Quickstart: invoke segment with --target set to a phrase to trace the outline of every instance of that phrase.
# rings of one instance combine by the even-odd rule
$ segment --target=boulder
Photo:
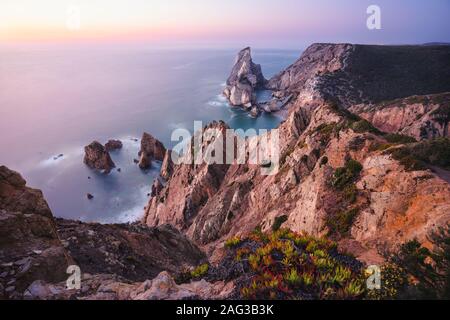
[[[97,141],[93,141],[92,143],[85,147],[85,151],[84,162],[87,166],[93,169],[100,170],[107,174],[111,171],[111,169],[115,167],[115,165],[111,158],[109,153],[103,145]]]
[[[140,157],[138,166],[142,169],[146,169],[150,167],[153,160],[163,161],[165,156],[166,150],[163,144],[158,140],[148,133],[144,132],[141,141],[141,148],[138,155]]]
[[[108,152],[116,150],[121,149],[123,145],[121,141],[119,140],[110,140],[105,144],[105,148]]]

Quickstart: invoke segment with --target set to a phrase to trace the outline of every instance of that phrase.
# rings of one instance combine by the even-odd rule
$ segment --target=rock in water
[[[264,88],[267,82],[262,73],[260,65],[253,63],[251,56],[251,49],[248,47],[239,52],[227,82],[227,86],[223,93],[228,99],[231,105],[236,106],[250,106],[256,102],[256,96],[254,90]]]
[[[121,141],[119,140],[109,140],[105,145],[106,151],[108,151],[108,152],[116,150],[121,149],[123,145]]]
[[[167,181],[169,179],[173,172],[173,162],[171,156],[171,150],[166,150],[166,151],[163,162],[161,167],[160,172],[161,177]]]
[[[103,170],[107,175],[111,170],[115,165],[111,158],[109,153],[103,145],[96,141],[92,142],[92,143],[85,147],[85,152],[84,163],[88,166],[93,169],[99,170]]]
[[[151,135],[145,132],[144,132],[143,136],[141,140],[141,148],[139,152],[140,159],[139,160],[139,167],[142,169],[148,169],[151,165],[151,161],[154,160],[163,161],[165,156],[166,150],[164,146],[160,141],[156,139]]]

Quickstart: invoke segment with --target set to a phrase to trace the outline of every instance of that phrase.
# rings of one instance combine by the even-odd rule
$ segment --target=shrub
[[[240,237],[236,236],[231,238],[225,241],[225,247],[230,248],[238,246],[241,242],[241,241]]]
[[[359,175],[363,167],[358,161],[351,159],[344,165],[346,166],[338,168],[335,171],[331,182],[332,186],[339,190],[343,190],[346,186],[354,181]]]
[[[330,234],[332,235],[347,236],[353,224],[354,220],[359,212],[359,208],[352,208],[335,214],[331,214],[327,216],[326,220],[326,224],[329,229]]]
[[[417,142],[417,140],[415,138],[408,136],[400,134],[392,133],[388,134],[387,133],[384,137],[388,143],[397,144],[404,144]]]
[[[242,266],[246,273],[240,280],[235,280],[240,290],[241,297],[247,299],[359,299],[364,297],[365,291],[362,264],[352,257],[337,251],[335,243],[323,238],[318,239],[313,237],[296,233],[286,229],[280,229],[277,231],[260,237],[254,232],[249,239],[242,239],[242,245],[250,250],[231,249],[233,254],[240,254]],[[248,262],[248,270],[244,265]]]
[[[355,122],[350,125],[351,129],[356,132],[359,133],[369,132],[372,133],[377,134],[381,134],[381,131],[373,126],[369,121],[362,119],[360,120]]]
[[[391,255],[390,260],[394,263],[402,267],[408,275],[415,279],[414,283],[409,283],[408,287],[401,293],[408,298],[421,299],[450,299],[450,224],[445,227],[442,227],[430,235],[430,240],[434,245],[434,249],[430,250],[424,247],[416,240],[409,241],[401,246],[398,252]]]
[[[406,287],[408,282],[407,275],[404,269],[396,264],[389,262],[387,262],[380,267],[381,284],[381,288],[379,289],[368,290],[367,294],[367,298],[373,300],[389,300],[399,298],[401,293]]]
[[[283,216],[279,216],[274,219],[274,222],[272,226],[272,231],[278,231],[283,223],[287,221],[288,219],[287,215],[281,215]]]
[[[200,278],[205,275],[206,275],[209,269],[209,265],[205,263],[195,268],[191,273],[192,278]]]

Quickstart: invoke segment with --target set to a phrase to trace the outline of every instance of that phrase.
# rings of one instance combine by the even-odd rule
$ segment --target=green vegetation
[[[207,273],[209,269],[209,265],[205,263],[197,267],[190,273],[192,278],[197,279],[195,278],[200,278],[207,274]]]
[[[348,209],[343,211],[336,214],[328,215],[326,219],[326,224],[329,229],[330,234],[334,235],[347,236],[350,230],[355,218],[359,212],[359,208]]]
[[[450,140],[447,138],[439,138],[437,139],[424,141],[414,144],[386,150],[385,152],[390,154],[394,159],[398,161],[409,171],[422,170],[426,168],[426,164],[438,166],[448,170],[450,170]]]
[[[339,190],[343,190],[347,186],[355,181],[359,175],[363,167],[358,161],[351,159],[343,167],[337,168],[334,173],[331,181],[331,185],[335,188]]]
[[[240,249],[234,249],[235,260],[239,261],[249,268],[247,273],[251,277],[244,277],[245,281],[240,284],[240,295],[246,299],[364,299],[365,291],[365,281],[362,264],[349,255],[338,253],[336,243],[323,238],[316,238],[306,235],[299,234],[286,229],[280,229],[268,234],[264,234],[259,231],[253,232],[247,239],[243,239]]]
[[[283,223],[287,221],[288,219],[287,215],[281,215],[283,216],[279,216],[274,219],[274,222],[272,226],[272,231],[278,231]]]
[[[351,122],[349,126],[352,130],[358,133],[363,133],[367,132],[377,134],[381,134],[381,131],[373,126],[369,121],[362,119],[360,120],[355,122]]]
[[[417,142],[415,138],[405,135],[393,133],[389,133],[391,134],[386,134],[384,137],[388,143],[395,144],[404,144]]]
[[[429,237],[434,246],[433,250],[424,247],[416,240],[410,241],[402,245],[398,251],[391,254],[388,258],[389,260],[388,267],[383,266],[388,272],[382,274],[382,290],[374,297],[375,292],[368,297],[377,298],[386,298],[390,299],[394,298],[407,299],[450,299],[450,225],[439,229]]]
[[[238,246],[241,242],[241,238],[237,236],[234,237],[229,239],[225,241],[225,247],[230,248],[232,248]]]

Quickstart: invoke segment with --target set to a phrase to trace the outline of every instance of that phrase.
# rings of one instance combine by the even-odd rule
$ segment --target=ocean
[[[160,163],[154,162],[153,168],[144,172],[132,161],[137,157],[142,133],[146,131],[160,140],[169,148],[177,142],[170,141],[171,133],[175,128],[184,128],[193,131],[193,121],[200,120],[205,124],[213,120],[223,120],[235,129],[274,129],[282,119],[274,115],[263,115],[256,119],[249,117],[247,113],[230,107],[221,94],[238,50],[158,50],[139,48],[48,48],[0,48],[0,164],[20,172],[30,186],[42,190],[54,215],[58,217],[105,223],[118,223],[134,221],[140,218],[147,203],[153,179],[159,174]],[[121,139],[124,149],[110,153],[120,172],[113,170],[108,176],[87,168],[83,163],[84,146],[95,140],[104,143],[109,139]],[[265,77],[269,78],[295,61],[300,56],[300,51],[269,50],[254,50],[252,54],[255,62],[261,64]],[[86,193],[94,194],[94,199],[88,201]],[[260,98],[265,99],[267,94],[262,93]]]

